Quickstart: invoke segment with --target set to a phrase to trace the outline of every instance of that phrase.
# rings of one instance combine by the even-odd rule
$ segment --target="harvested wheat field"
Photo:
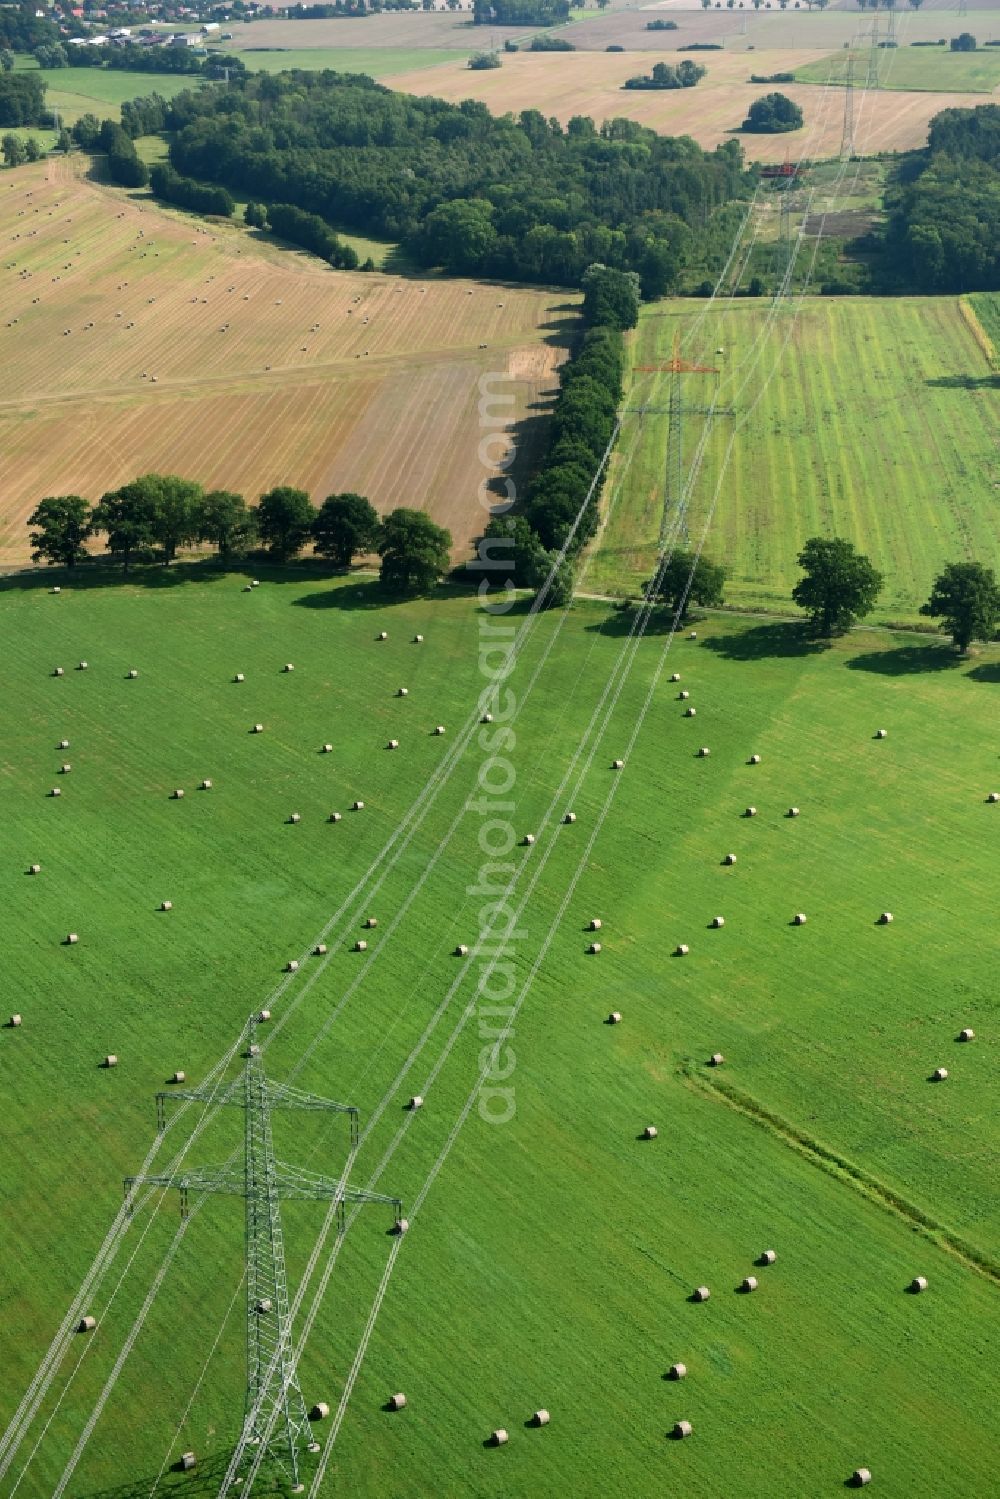
[[[480,379],[492,375],[513,394],[508,415],[517,422],[554,388],[570,312],[565,294],[331,270],[316,259],[253,238],[233,225],[210,226],[85,179],[76,159],[9,172],[0,185],[0,358],[6,376],[0,401],[0,567],[19,566],[30,560],[25,518],[44,494],[79,493],[91,499],[146,470],[174,471],[210,486],[240,490],[250,498],[280,482],[308,488],[317,501],[333,490],[357,489],[384,511],[403,503],[426,508],[453,532],[458,557],[480,531],[484,512],[476,493],[490,472],[480,454]]]
[[[771,91],[773,85],[749,85],[750,72],[789,71],[823,59],[824,51],[804,48],[748,56],[736,53],[698,54],[696,60],[707,68],[707,76],[693,89],[662,91],[626,91],[621,87],[628,77],[648,72],[657,61],[679,62],[677,53],[610,54],[590,53],[519,54],[505,58],[499,71],[471,71],[461,63],[384,78],[386,85],[418,95],[434,95],[453,102],[474,96],[498,114],[536,107],[566,123],[573,115],[588,115],[599,122],[613,117],[628,117],[667,135],[689,135],[707,149],[730,139],[740,140],[748,159],[766,162],[783,161],[787,152],[819,159],[839,155],[843,124],[843,90],[784,84],[780,90],[802,107],[806,122],[803,130],[781,135],[743,135],[738,129],[752,100]],[[929,119],[944,108],[974,106],[982,97],[973,94],[894,91],[863,96],[860,89],[855,94],[855,137],[862,153],[917,147],[925,143]]]

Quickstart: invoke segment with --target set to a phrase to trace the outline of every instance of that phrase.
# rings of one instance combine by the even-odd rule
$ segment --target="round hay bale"
[[[409,1100],[408,1107],[411,1111],[420,1109],[423,1105],[424,1101],[422,1095],[414,1095]]]
[[[703,746],[698,750],[698,758],[704,758],[710,756],[710,748]]]
[[[893,922],[893,913],[885,911],[881,913],[878,919],[879,924],[887,925]]]
[[[875,738],[879,739],[883,739],[887,737],[887,729],[881,728],[877,730]]]
[[[643,1138],[650,1140],[658,1137],[658,1131],[655,1125],[647,1125],[643,1131]]]
[[[482,715],[480,722],[484,724],[488,724],[493,722],[493,715],[487,712]]]
[[[672,1380],[679,1380],[685,1378],[687,1374],[687,1366],[682,1362],[678,1362],[671,1365],[668,1371],[668,1377]]]
[[[423,635],[418,633],[413,637],[413,643],[423,643],[424,639]]]
[[[987,796],[987,801],[992,804],[1000,803],[1000,792],[993,791]]]
[[[354,949],[357,952],[362,953],[367,951],[367,942],[363,939],[358,939],[355,944]]]
[[[179,1465],[182,1471],[189,1471],[195,1468],[196,1464],[196,1456],[194,1452],[190,1451],[183,1454],[179,1461]]]
[[[60,774],[66,774],[70,773],[72,769],[72,765],[69,762],[61,764],[60,769]]]
[[[329,1405],[325,1402],[319,1401],[311,1409],[309,1413],[309,1419],[313,1421],[320,1421],[328,1418],[330,1411]]]
[[[800,814],[800,808],[793,806],[788,809],[786,816],[789,818],[797,818]]]
[[[711,923],[712,928],[717,929],[724,927],[725,923],[725,918],[718,914],[717,916],[713,917]]]
[[[183,799],[185,794],[183,788],[178,788],[173,791],[172,795],[172,799]]]
[[[85,1333],[93,1331],[96,1327],[96,1319],[91,1315],[84,1315],[78,1324],[77,1329],[78,1333]]]
[[[172,902],[169,900],[162,900],[160,906],[160,910],[163,912],[169,912],[172,908]]]
[[[854,1487],[865,1486],[871,1482],[871,1471],[864,1467],[856,1469],[852,1474],[851,1483]]]
[[[331,823],[336,823],[342,820],[342,814],[339,812],[331,812],[327,820]]]
[[[689,951],[688,945],[681,943],[676,946],[674,950],[674,955],[679,956],[683,956],[688,955]]]
[[[717,1052],[711,1055],[707,1064],[713,1067],[717,1067],[723,1065],[725,1059],[723,1053]]]
[[[504,1429],[500,1428],[495,1430],[491,1434],[490,1441],[493,1446],[499,1446],[507,1444],[509,1439],[508,1432]]]
[[[103,1065],[107,1070],[118,1066],[118,1058],[116,1054],[109,1054],[105,1056],[102,1066]]]
[[[251,588],[257,588],[262,585],[260,585],[260,580],[254,579],[251,582]]]
[[[273,1304],[270,1298],[261,1298],[256,1305],[256,1309],[259,1315],[268,1315],[272,1310]]]
[[[294,812],[288,816],[288,822],[291,824],[298,824],[301,820],[301,814]]]
[[[681,690],[678,695],[678,699],[684,701],[688,700],[690,695],[689,690]]]
[[[268,1023],[271,1019],[271,1010],[264,1008],[259,1011],[257,1019],[258,1023]]]
[[[932,1077],[935,1082],[946,1080],[949,1074],[947,1068],[939,1067],[934,1070]]]
[[[693,718],[696,714],[697,710],[693,706],[689,706],[685,711],[684,716],[688,718]]]
[[[252,728],[252,734],[260,734],[264,732],[264,728],[263,724],[259,723],[255,723]]]
[[[244,586],[242,591],[247,592],[252,592],[252,585],[248,583]]]
[[[697,631],[691,631],[688,636],[688,639],[693,640],[697,638]]]
[[[322,956],[326,954],[328,950],[327,945],[321,942],[316,944],[313,950],[314,955]]]
[[[10,1016],[8,1024],[10,1028],[20,1028],[22,1025],[22,1017],[20,1013],[15,1013]]]
[[[619,770],[624,768],[624,760],[620,759],[613,760],[612,769]]]
[[[60,788],[56,787],[51,789],[50,793],[49,793],[51,797],[60,797],[62,793],[61,792]]]
[[[363,924],[366,929],[374,929],[378,924],[377,918],[370,916],[365,919]]]
[[[762,1252],[758,1259],[758,1264],[765,1266],[774,1264],[776,1260],[776,1252],[772,1249],[767,1249]]]
[[[355,800],[352,805],[352,810],[358,811],[364,809],[365,803],[361,800]]]
[[[78,670],[82,671],[86,671],[88,668],[88,662],[84,660],[81,660],[78,665]]]
[[[74,945],[78,943],[79,939],[77,933],[69,933],[65,939],[66,945]]]
[[[50,591],[51,594],[56,595],[61,594],[61,588],[58,586],[54,586]]]
[[[405,687],[400,687],[397,691],[397,696],[401,698],[408,696],[408,689]]]
[[[737,856],[733,853],[728,853],[725,857],[723,861],[725,865],[730,866],[735,865],[737,861]]]
[[[622,1022],[622,1013],[617,1011],[612,1011],[608,1016],[607,1023],[611,1025],[616,1025]]]
[[[204,778],[200,784],[200,789],[205,790],[213,789],[213,781],[209,778]]]
[[[751,1293],[758,1288],[758,1282],[756,1277],[752,1276],[746,1276],[741,1283],[740,1290],[744,1293]]]
[[[330,743],[324,743],[321,747],[321,753],[325,754],[329,754],[333,752],[333,745]]]
[[[761,755],[754,753],[749,756],[748,764],[755,765],[761,763]]]
[[[564,813],[563,824],[571,824],[576,822],[576,814],[571,811]]]
[[[589,929],[593,931],[601,930],[602,926],[602,920],[599,918],[592,918],[589,923]]]
[[[747,806],[743,815],[747,818],[751,818],[757,816],[757,810],[755,806]]]
[[[58,677],[62,677],[64,674],[64,669],[61,667],[56,667],[53,671],[53,676]]]
[[[909,1290],[911,1294],[920,1294],[928,1288],[928,1280],[923,1276],[917,1276],[910,1282]]]
[[[458,944],[454,951],[454,955],[461,957],[466,957],[469,952],[468,946],[464,944]]]
[[[548,1410],[544,1409],[540,1409],[533,1412],[531,1419],[531,1424],[536,1427],[540,1427],[549,1424],[550,1420],[550,1414]]]
[[[524,846],[532,846],[535,842],[535,835],[529,833],[524,836],[522,841]]]
[[[292,973],[298,971],[299,965],[298,960],[289,960],[286,966],[286,971]]]
[[[407,1403],[407,1398],[405,1394],[401,1392],[397,1392],[391,1396],[388,1403],[393,1410],[400,1410],[406,1407]]]
[[[294,665],[291,663],[286,663],[283,669],[284,673],[290,673],[294,671]]]
[[[139,676],[138,670],[133,668],[129,670],[128,675],[128,679],[135,679]]]
[[[970,1042],[974,1039],[975,1033],[973,1029],[967,1027],[962,1029],[959,1035],[958,1040],[962,1042]]]
[[[806,924],[807,920],[806,914],[798,911],[793,918],[793,925],[800,926]]]
[[[391,739],[386,746],[388,750],[393,750],[398,749],[399,745],[399,740]]]
[[[443,736],[445,733],[445,727],[442,725],[437,725],[433,731],[435,736]]]
[[[676,1422],[673,1428],[673,1436],[678,1439],[683,1439],[689,1437],[692,1433],[693,1429],[691,1423],[686,1420],[681,1420]]]
[[[398,1218],[393,1225],[393,1233],[397,1235],[403,1235],[408,1231],[409,1225],[408,1219],[404,1218]]]
[[[170,1081],[174,1084],[183,1084],[186,1080],[186,1073],[182,1070],[177,1070],[172,1075]]]
[[[28,868],[28,873],[35,876],[41,872],[41,864],[33,864]]]
[[[243,683],[245,680],[245,675],[242,673],[236,673],[233,679],[235,683]]]
[[[70,741],[67,739],[60,740],[58,748],[62,750],[68,749],[70,746]]]
[[[386,631],[382,631],[375,637],[379,641],[385,641],[388,637]]]
[[[672,683],[678,683],[681,679],[681,675],[677,672],[673,672],[670,679]]]
[[[602,950],[602,945],[598,942],[590,943],[587,950],[589,955],[598,955]]]

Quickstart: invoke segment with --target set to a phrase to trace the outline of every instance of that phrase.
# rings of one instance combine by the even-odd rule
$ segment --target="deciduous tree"
[[[333,561],[339,567],[348,568],[355,556],[374,551],[379,533],[379,518],[376,510],[364,496],[351,492],[328,496],[311,522],[315,552]]]
[[[686,618],[691,605],[714,606],[722,602],[726,569],[703,556],[687,550],[675,550],[665,561],[659,573],[642,586],[646,597],[667,608],[671,615],[677,615],[682,620]]]
[[[256,515],[248,508],[242,495],[224,490],[213,490],[203,495],[197,507],[196,516],[196,539],[217,545],[220,560],[224,563],[235,555],[239,555],[247,549],[256,535]]]
[[[797,559],[805,574],[792,591],[793,601],[808,613],[812,632],[824,639],[843,632],[873,609],[883,583],[883,576],[865,555],[858,553],[852,543],[840,538],[831,539],[815,537],[807,541]]]
[[[1000,621],[1000,589],[993,569],[976,562],[950,563],[935,580],[929,600],[919,609],[922,615],[941,619],[941,629],[950,633],[958,650],[964,654],[974,639],[985,641],[993,639]]]
[[[451,533],[435,524],[425,512],[404,507],[400,507],[388,515],[383,522],[377,548],[382,560],[380,574],[382,586],[392,592],[425,592],[435,585],[450,566]]]
[[[44,497],[29,517],[28,525],[38,528],[30,534],[33,560],[73,568],[85,551],[85,543],[94,531],[90,507],[86,500],[76,495]]]
[[[283,561],[297,554],[309,538],[315,513],[307,491],[280,485],[261,496],[256,515],[259,535],[276,560]]]

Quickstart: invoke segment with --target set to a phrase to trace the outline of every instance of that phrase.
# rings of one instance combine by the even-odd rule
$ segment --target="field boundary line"
[[[957,302],[959,312],[992,370],[1000,369],[1000,358],[995,345],[980,320],[967,295],[961,295]]]
[[[721,1102],[769,1133],[818,1168],[878,1206],[900,1218],[967,1267],[996,1285],[1000,1285],[1000,1264],[905,1198],[893,1188],[840,1153],[799,1128],[749,1094],[722,1080],[700,1075],[688,1061],[678,1071],[691,1090]]]

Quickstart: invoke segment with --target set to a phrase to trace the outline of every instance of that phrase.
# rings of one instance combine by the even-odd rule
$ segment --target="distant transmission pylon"
[[[840,161],[849,160],[854,154],[854,57],[852,50],[848,56],[845,84],[844,113],[842,137],[840,152]]]
[[[877,90],[879,86],[878,71],[878,36],[879,32],[878,11],[876,6],[873,17],[871,36],[871,44],[868,62],[868,69],[865,88],[869,90]]]
[[[344,1182],[277,1161],[272,1144],[271,1113],[273,1109],[346,1113],[350,1118],[352,1155],[358,1144],[358,1110],[267,1079],[255,1037],[256,1016],[248,1021],[245,1068],[226,1088],[177,1088],[156,1094],[159,1130],[165,1129],[167,1103],[185,1100],[244,1108],[244,1160],[226,1166],[185,1168],[173,1173],[144,1175],[125,1179],[126,1194],[138,1184],[178,1188],[185,1218],[191,1193],[218,1193],[245,1198],[247,1372],[242,1444],[247,1468],[270,1427],[267,1455],[283,1469],[295,1492],[301,1492],[300,1458],[309,1441],[309,1420],[297,1376],[291,1334],[287,1277],[280,1209],[281,1199],[336,1202],[339,1232],[344,1233],[345,1202],[391,1204],[399,1220],[402,1204],[393,1197],[348,1187]]]
[[[888,4],[888,24],[887,45],[890,47],[896,47],[896,14],[894,2]],[[965,4],[965,0],[961,0],[961,3]]]
[[[962,17],[967,16],[967,0],[959,0],[958,16]]]

